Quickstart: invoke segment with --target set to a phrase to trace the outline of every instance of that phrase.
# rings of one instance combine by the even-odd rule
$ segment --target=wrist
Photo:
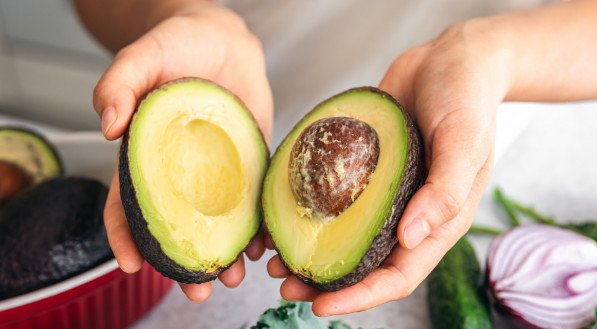
[[[494,99],[497,103],[503,101],[508,95],[519,72],[517,58],[519,54],[515,36],[509,28],[503,24],[501,16],[494,16],[492,17],[472,19],[463,23],[460,29],[469,52],[476,57],[473,61],[477,63],[479,71],[485,75],[485,80],[490,84],[487,86],[493,93]]]

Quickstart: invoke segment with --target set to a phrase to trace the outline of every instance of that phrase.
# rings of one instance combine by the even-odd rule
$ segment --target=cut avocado
[[[108,189],[96,180],[74,177],[57,177],[45,181],[28,189],[8,202],[0,211],[0,300],[35,290],[63,280],[83,272],[108,260],[113,257],[107,238],[102,216]]]
[[[59,156],[54,147],[42,136],[30,130],[24,128],[10,127],[0,127],[0,161],[13,164],[22,169],[34,185],[54,176],[61,175],[63,171],[62,164]]]
[[[8,127],[0,127],[0,206],[20,193],[29,186],[39,183],[49,178],[62,174],[62,165],[59,157],[53,146],[42,136],[30,130],[24,128]]]
[[[121,196],[132,234],[142,254],[149,263],[165,276],[184,283],[199,283],[215,279],[219,273],[233,264],[258,230],[261,220],[259,198],[269,155],[265,142],[255,121],[240,99],[218,85],[201,79],[187,78],[169,82],[151,93],[141,102],[123,139],[119,165]]]
[[[309,284],[323,290],[338,290],[356,283],[380,265],[397,242],[396,226],[409,199],[422,184],[425,174],[421,138],[411,118],[389,94],[372,87],[362,87],[348,90],[319,104],[297,124],[280,145],[273,156],[264,182],[262,202],[266,226],[277,250],[288,269]],[[338,207],[325,206],[343,197],[345,201]]]

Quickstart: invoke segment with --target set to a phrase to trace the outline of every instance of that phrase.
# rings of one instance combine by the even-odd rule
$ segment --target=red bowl
[[[169,290],[172,286],[172,280],[164,277],[146,263],[139,272],[132,274],[126,274],[119,269],[116,261],[113,259],[79,275],[42,289],[8,299],[0,301],[0,329],[17,329],[34,328],[38,329],[73,328],[124,328],[135,322],[155,306]]]

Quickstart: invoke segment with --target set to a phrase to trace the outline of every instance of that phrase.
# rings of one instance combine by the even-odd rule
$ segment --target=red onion
[[[495,239],[490,247],[487,264],[487,276],[491,295],[497,309],[523,328],[545,328],[572,329],[583,328],[595,320],[595,309],[597,305],[597,243],[593,240],[568,230],[540,224],[518,226]]]

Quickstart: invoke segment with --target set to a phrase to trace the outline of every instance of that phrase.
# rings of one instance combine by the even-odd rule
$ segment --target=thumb
[[[418,245],[434,230],[457,216],[461,211],[475,184],[485,184],[489,175],[489,170],[491,163],[493,134],[491,129],[490,120],[483,120],[478,114],[483,111],[477,108],[465,108],[458,111],[449,112],[432,131],[427,157],[430,162],[428,176],[424,184],[409,201],[398,227],[398,239],[405,248],[412,249]]]
[[[157,84],[157,73],[150,69],[155,66],[152,51],[140,51],[139,45],[134,44],[125,48],[118,53],[109,67],[98,82],[93,93],[93,105],[101,120],[102,131],[106,139],[113,140],[122,136],[128,125],[135,109],[138,99]]]

